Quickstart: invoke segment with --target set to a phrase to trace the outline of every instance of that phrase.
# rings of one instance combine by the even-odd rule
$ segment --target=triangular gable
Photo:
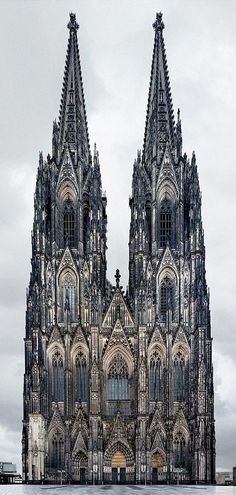
[[[59,267],[59,273],[62,269],[66,268],[70,268],[73,269],[76,274],[77,272],[76,266],[75,264],[70,250],[68,246],[67,246],[63,254]]]
[[[114,311],[116,311],[119,305],[120,311],[121,313],[125,312],[125,326],[128,327],[133,327],[134,323],[127,305],[121,292],[119,288],[117,288],[114,292],[112,299],[106,312],[105,316],[103,320],[102,327],[108,327],[112,326],[113,317]]]
[[[63,154],[61,167],[58,180],[57,189],[59,189],[67,182],[73,183],[74,186],[77,191],[77,179],[68,147],[67,145],[66,147]]]
[[[64,431],[64,425],[59,409],[57,405],[54,410],[52,418],[50,422],[48,431],[50,432],[50,430],[58,428]]]
[[[176,194],[178,194],[178,186],[175,172],[173,164],[173,158],[171,153],[169,149],[169,145],[167,144],[166,143],[166,148],[163,156],[157,182],[157,188],[159,188],[163,182],[167,180],[171,180],[174,185],[176,189]]]
[[[104,355],[108,352],[110,348],[118,344],[125,347],[127,349],[131,352],[131,355],[133,353],[133,349],[130,342],[128,340],[126,336],[122,326],[120,320],[117,320],[110,336],[106,345],[104,349]]]
[[[167,245],[163,254],[162,258],[160,262],[158,271],[160,272],[163,268],[170,267],[176,272],[177,272],[177,267],[171,251],[170,247]]]
[[[161,451],[165,452],[165,450],[161,437],[159,430],[157,430],[151,447],[151,452],[153,452],[157,450],[158,449],[163,450]]]
[[[72,438],[73,438],[77,435],[79,431],[83,431],[86,435],[87,437],[88,432],[88,428],[86,420],[84,414],[82,406],[81,405],[78,409],[76,417],[73,424],[71,432]]]
[[[180,408],[177,413],[173,431],[174,433],[177,432],[178,429],[182,428],[188,432],[189,432],[189,428],[187,422],[182,408]]]
[[[153,417],[151,421],[150,428],[150,433],[154,430],[156,430],[157,426],[157,425],[161,425],[160,426],[164,433],[165,431],[165,429],[163,421],[161,417],[160,411],[157,405],[156,406],[155,411],[153,415]]]
[[[165,344],[159,328],[156,325],[155,327],[152,334],[149,344],[149,347],[152,344],[156,343],[157,345],[158,343],[162,346],[165,346]]]
[[[114,420],[113,426],[111,432],[110,438],[110,442],[108,443],[113,443],[113,442],[121,439],[127,443],[127,433],[123,418],[120,412],[118,411],[116,416]]]
[[[73,454],[74,454],[79,451],[81,451],[85,453],[87,456],[87,447],[86,445],[81,431],[79,431],[73,450]]]
[[[73,339],[72,346],[76,344],[77,343],[82,343],[86,345],[87,348],[88,346],[88,344],[86,338],[82,329],[80,325],[78,325]]]
[[[63,340],[59,329],[58,326],[54,326],[54,327],[51,334],[48,345],[52,344],[53,343],[58,342],[59,344],[63,344]]]
[[[173,344],[174,345],[178,343],[183,344],[189,348],[189,344],[185,333],[184,329],[180,326],[177,331],[174,339]]]

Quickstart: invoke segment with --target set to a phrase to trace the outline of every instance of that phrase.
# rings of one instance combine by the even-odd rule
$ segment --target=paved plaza
[[[176,485],[166,486],[162,485],[154,486],[124,485],[100,485],[96,486],[64,485],[60,486],[56,485],[39,486],[25,485],[0,485],[0,495],[77,495],[102,495],[107,493],[107,495],[178,495],[236,495],[236,487],[230,486],[174,486]]]

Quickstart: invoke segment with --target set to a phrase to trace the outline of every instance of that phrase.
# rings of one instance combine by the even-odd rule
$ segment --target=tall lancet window
[[[54,401],[63,401],[64,399],[64,374],[63,363],[63,359],[59,351],[56,351],[53,356],[52,359],[52,397]]]
[[[160,400],[161,392],[161,359],[159,354],[155,351],[152,355],[150,360],[149,381],[149,394],[150,400],[155,400],[159,401]]]
[[[76,400],[79,401],[87,401],[88,399],[88,371],[87,367],[86,358],[84,354],[80,351],[77,355],[75,361],[76,377],[75,375],[76,389]]]
[[[174,308],[174,289],[172,280],[168,277],[165,277],[162,282],[161,284],[160,291],[160,309],[161,321],[166,321],[166,316],[169,309],[173,312]]]
[[[164,202],[161,207],[160,212],[160,247],[162,248],[166,247],[168,241],[170,245],[171,245],[172,217],[171,205],[167,202]]]
[[[173,363],[173,385],[174,401],[181,401],[185,400],[185,360],[183,355],[180,351],[174,356]]]
[[[64,204],[64,208],[63,217],[64,247],[68,246],[71,247],[75,247],[75,215],[73,203],[69,200],[67,200]]]
[[[76,279],[74,275],[73,276],[71,272],[67,272],[62,275],[60,282],[60,295],[61,317],[61,321],[63,321],[63,315],[65,315],[65,310],[69,311],[71,321],[74,321],[76,316]]]
[[[184,467],[186,462],[186,443],[184,435],[180,432],[178,432],[174,437],[173,448],[174,446],[174,463],[175,467]]]
[[[50,457],[51,457],[50,462],[51,467],[54,468],[60,469],[64,467],[64,441],[63,434],[59,431],[57,431],[53,434],[51,442]]]
[[[126,362],[121,354],[118,352],[112,360],[109,368],[108,379],[108,400],[129,400],[128,377],[128,368]]]

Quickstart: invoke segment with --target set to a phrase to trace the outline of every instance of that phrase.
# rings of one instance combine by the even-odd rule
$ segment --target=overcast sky
[[[25,290],[29,280],[33,210],[33,198],[39,149],[46,155],[51,152],[51,136],[53,119],[58,116],[68,32],[66,26],[70,10],[76,12],[80,28],[78,33],[91,148],[95,141],[99,150],[103,184],[108,200],[108,274],[111,281],[118,266],[121,270],[123,286],[127,283],[129,214],[128,199],[131,192],[132,165],[137,149],[142,148],[154,34],[152,27],[156,11],[162,11],[165,27],[164,33],[174,107],[181,109],[184,149],[190,157],[193,149],[197,158],[203,201],[203,218],[205,234],[207,279],[211,292],[211,303],[215,380],[215,406],[217,445],[217,469],[231,469],[236,463],[236,327],[235,323],[236,235],[235,215],[236,205],[236,93],[236,0],[90,0],[0,0],[0,60],[1,66],[0,89],[0,162],[1,170],[0,193],[0,308],[1,334],[0,357],[0,460],[16,462],[20,471],[22,399],[22,388],[24,364],[23,348],[25,305]]]

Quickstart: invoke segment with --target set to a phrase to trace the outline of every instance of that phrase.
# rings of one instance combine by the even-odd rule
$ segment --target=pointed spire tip
[[[163,30],[165,26],[162,20],[162,12],[158,12],[160,13],[156,13],[156,19],[154,23],[153,24],[153,28],[156,30],[154,31],[158,30],[162,31]]]
[[[67,26],[70,31],[71,33],[71,31],[75,31],[76,33],[77,29],[78,31],[79,25],[76,21],[76,14],[71,12],[69,15],[70,15],[70,20]]]

